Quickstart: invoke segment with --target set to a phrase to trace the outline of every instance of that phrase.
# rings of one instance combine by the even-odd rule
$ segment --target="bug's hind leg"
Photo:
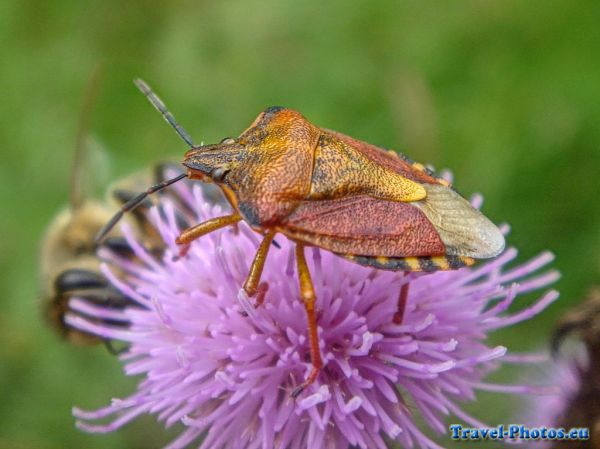
[[[304,253],[304,245],[296,244],[296,257],[300,287],[300,294],[306,310],[308,326],[310,351],[311,355],[312,369],[308,376],[303,383],[294,389],[291,395],[294,398],[298,397],[304,389],[314,382],[323,366],[319,345],[316,316],[314,307],[316,299],[314,288],[307,265]]]
[[[403,284],[401,288],[398,300],[396,313],[394,314],[393,321],[396,324],[401,324],[403,320],[404,315],[408,298],[409,286],[411,285],[407,282],[408,283]],[[405,276],[409,273],[405,272]]]
[[[201,223],[184,230],[176,239],[176,243],[181,246],[178,258],[184,257],[188,252],[190,243],[200,237],[216,230],[236,223],[241,220],[241,216],[237,214],[230,215],[214,218]]]

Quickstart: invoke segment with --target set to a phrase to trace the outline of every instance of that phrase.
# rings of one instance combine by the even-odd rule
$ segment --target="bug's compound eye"
[[[234,139],[230,137],[225,137],[227,138],[222,139],[220,143],[221,144],[225,144],[227,145],[235,143],[235,139]]]
[[[210,173],[211,178],[216,182],[222,182],[227,174],[230,173],[228,172],[230,171],[220,167],[215,169]]]

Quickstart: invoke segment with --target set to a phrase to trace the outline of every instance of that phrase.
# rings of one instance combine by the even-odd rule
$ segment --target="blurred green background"
[[[51,217],[66,202],[73,149],[85,86],[96,64],[103,63],[103,76],[89,131],[108,151],[110,162],[108,181],[166,157],[180,157],[186,148],[132,84],[133,77],[143,76],[158,92],[196,141],[213,142],[241,132],[265,106],[283,105],[298,109],[316,123],[386,147],[398,148],[416,160],[453,169],[457,189],[465,194],[481,191],[485,196],[484,210],[493,220],[512,224],[509,244],[519,248],[521,262],[547,248],[555,252],[563,277],[558,285],[563,298],[537,319],[494,336],[494,344],[508,344],[517,351],[542,347],[557,317],[579,300],[590,285],[599,281],[600,261],[600,4],[596,1],[467,1],[461,2],[303,1],[105,1],[101,2],[4,0],[0,5],[0,122],[0,202],[2,209],[0,224],[0,448],[156,448],[169,439],[150,417],[107,437],[77,432],[69,410],[74,404],[93,409],[133,389],[134,381],[122,377],[119,363],[101,348],[75,348],[59,341],[40,319],[36,279],[38,240]],[[482,403],[470,408],[493,424],[504,422],[513,406],[502,397],[484,394]]]

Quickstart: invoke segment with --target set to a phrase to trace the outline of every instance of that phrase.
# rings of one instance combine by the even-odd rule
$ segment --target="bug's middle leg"
[[[268,284],[265,282],[259,282],[261,277],[268,252],[275,235],[275,231],[269,231],[264,237],[261,243],[250,268],[249,274],[243,286],[244,290],[249,297],[256,295],[256,299],[255,306],[258,307],[263,303],[265,295],[268,289]]]
[[[237,214],[230,215],[214,218],[201,223],[186,229],[176,238],[176,242],[178,245],[182,245],[180,250],[179,257],[183,257],[189,249],[189,244],[194,240],[200,237],[223,227],[237,223],[241,220],[241,216]]]
[[[300,294],[306,310],[308,324],[310,352],[311,354],[312,370],[303,383],[294,389],[291,395],[294,398],[300,395],[305,388],[314,382],[323,366],[319,345],[315,307],[316,296],[304,254],[304,245],[300,244],[296,244],[296,260],[298,268],[298,273],[300,285]]]

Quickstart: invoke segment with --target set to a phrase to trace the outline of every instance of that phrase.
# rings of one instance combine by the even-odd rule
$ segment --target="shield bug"
[[[184,230],[177,239],[184,253],[191,242],[208,233],[243,220],[263,238],[242,289],[250,297],[256,297],[256,306],[262,302],[267,286],[260,281],[265,261],[275,234],[282,234],[294,242],[301,298],[306,309],[312,368],[306,379],[291,394],[295,397],[316,379],[323,365],[318,343],[315,292],[304,254],[305,246],[313,246],[330,251],[355,263],[374,268],[407,272],[449,270],[471,265],[475,260],[495,257],[504,249],[504,238],[498,228],[452,188],[448,182],[435,176],[422,165],[394,153],[337,132],[317,127],[296,111],[280,107],[271,107],[260,113],[251,125],[236,138],[225,138],[220,143],[197,146],[153,91],[140,79],[136,84],[190,148],[182,162],[187,172],[151,187],[123,206],[97,237],[102,238],[126,212],[144,200],[146,196],[186,177],[215,184],[222,189],[232,209],[231,214],[206,221]],[[395,323],[401,322],[408,291],[406,284],[400,293]]]

